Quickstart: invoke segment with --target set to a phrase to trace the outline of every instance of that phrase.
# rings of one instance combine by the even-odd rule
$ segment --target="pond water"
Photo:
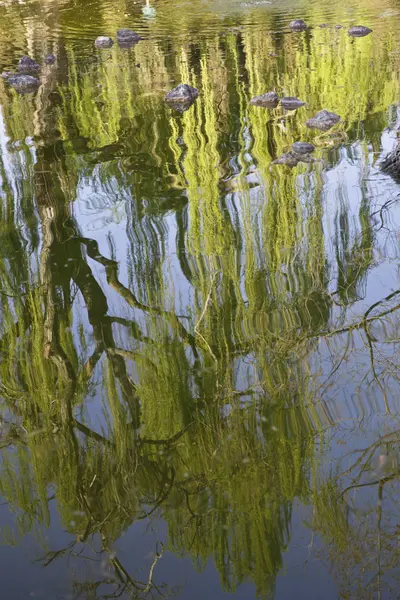
[[[0,80],[0,555],[2,591],[5,598],[55,600],[122,598],[239,599],[400,598],[400,183],[380,169],[382,161],[396,146],[400,122],[400,0],[339,0],[334,3],[285,0],[32,0],[16,2],[0,2],[0,70],[14,71],[25,53],[41,63],[40,86],[34,93],[20,94],[5,80]],[[251,105],[252,97],[271,91],[302,99],[306,104],[294,112]],[[197,87],[200,96],[186,111],[177,111],[164,101],[165,94],[181,82]],[[134,28],[144,38],[132,47],[94,48],[98,35],[114,36],[120,27]],[[315,145],[314,159],[292,167],[272,163],[298,140]],[[342,120],[328,131],[307,128],[305,122],[323,108],[338,114]],[[368,25],[374,32],[360,39],[346,33],[351,25]],[[288,24],[295,18],[307,21],[307,31],[292,33]],[[52,66],[43,63],[49,52],[57,58]]]

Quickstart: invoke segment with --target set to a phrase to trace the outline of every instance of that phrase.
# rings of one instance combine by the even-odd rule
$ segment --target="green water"
[[[208,0],[113,0],[32,0],[0,4],[0,70],[14,70],[25,53],[41,63],[50,51],[58,60],[41,70],[38,92],[22,96],[0,79],[0,569],[2,596],[7,599],[220,599],[224,598],[385,599],[400,597],[400,378],[400,184],[380,170],[380,161],[396,146],[400,117],[400,0],[352,0],[335,2]],[[250,106],[251,97],[273,90],[308,103],[296,112]],[[314,162],[292,168],[271,163],[297,140],[315,144]],[[165,93],[183,81],[199,89],[199,98],[187,112],[177,113],[164,102]],[[132,27],[144,38],[132,48],[94,49],[96,35],[115,35],[119,27]],[[340,114],[342,123],[326,133],[304,127],[306,120],[323,108]],[[373,28],[373,34],[359,40],[348,37],[347,27],[360,24]],[[301,17],[311,26],[305,33],[290,33],[287,23]]]

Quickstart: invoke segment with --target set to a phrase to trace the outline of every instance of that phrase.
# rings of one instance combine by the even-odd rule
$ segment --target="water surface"
[[[399,570],[400,222],[399,183],[380,170],[380,162],[396,145],[399,124],[400,2],[364,0],[328,3],[287,0],[151,0],[147,3],[118,0],[33,0],[0,3],[0,69],[13,70],[24,53],[41,62],[50,51],[58,58],[54,66],[43,66],[38,93],[21,95],[0,80],[0,386],[1,402],[0,443],[0,568],[3,596],[14,599],[203,598],[397,598]],[[251,97],[272,90],[307,102],[299,111],[269,110],[250,105]],[[132,48],[94,49],[96,35],[115,35],[119,27],[133,27],[144,39]],[[181,114],[163,102],[165,93],[182,81],[199,88],[199,99]],[[315,162],[290,168],[272,162],[299,140],[315,144]],[[305,121],[323,108],[340,114],[342,122],[328,133],[307,129]],[[347,28],[358,23],[373,28],[373,34],[359,40],[348,37]],[[304,18],[311,28],[302,33],[291,33],[287,24],[294,18]]]

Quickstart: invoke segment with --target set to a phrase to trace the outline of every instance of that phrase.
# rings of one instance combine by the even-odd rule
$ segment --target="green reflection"
[[[39,3],[55,31],[44,35],[38,18],[32,18],[30,34],[18,29],[18,45],[57,49],[58,67],[47,69],[37,96],[19,96],[1,83],[0,97],[5,135],[1,159],[2,202],[0,223],[2,448],[0,493],[17,515],[14,529],[4,531],[4,542],[18,544],[32,530],[41,540],[45,565],[98,543],[111,568],[106,577],[79,582],[86,597],[102,597],[101,585],[110,585],[113,595],[175,594],[174,590],[158,587],[155,568],[165,549],[192,561],[201,570],[212,558],[224,589],[234,592],[241,583],[251,580],[259,597],[271,597],[290,542],[294,502],[311,506],[310,526],[345,562],[358,514],[349,516],[346,487],[358,485],[379,443],[375,443],[351,483],[333,467],[327,475],[324,451],[338,417],[330,411],[344,372],[355,389],[372,389],[390,413],[390,399],[396,387],[397,350],[382,359],[381,340],[397,345],[396,290],[364,309],[356,303],[363,300],[379,243],[367,177],[357,170],[361,199],[355,218],[345,181],[338,177],[333,231],[326,224],[327,171],[339,166],[343,152],[354,162],[357,143],[365,171],[370,168],[368,144],[377,153],[388,107],[398,97],[393,23],[378,44],[371,37],[356,44],[341,30],[315,28],[303,36],[275,35],[277,16],[267,13],[262,27],[214,32],[212,10],[204,16],[211,29],[192,44],[186,35],[149,38],[126,53],[116,46],[99,54],[69,35],[83,15],[66,1],[57,8]],[[169,530],[145,582],[115,554],[115,544],[133,523],[164,518]],[[307,100],[308,106],[295,114],[250,107],[249,98],[272,88]],[[314,141],[319,162],[290,170],[271,167],[271,161],[300,139]],[[162,101],[165,91],[181,80],[199,87],[200,99],[183,115],[172,112]],[[149,28],[166,16],[172,31],[186,32],[196,23],[195,8],[175,9],[161,2]],[[344,121],[334,136],[317,134],[304,128],[305,119],[322,107],[338,112]],[[73,541],[57,552],[45,543],[43,532],[51,524],[49,503],[54,501],[63,526]],[[119,11],[140,11],[129,4],[98,2],[94,8],[98,25],[113,32],[120,24]],[[3,29],[11,28],[17,18],[15,9],[0,14]],[[398,473],[376,476],[378,494]],[[382,515],[378,512],[372,531],[382,535]],[[0,52],[12,65],[17,55],[0,46]],[[348,368],[350,348],[363,347]],[[354,553],[353,562],[361,572],[363,555]],[[339,2],[332,22],[344,16]],[[379,562],[379,582],[387,567]]]

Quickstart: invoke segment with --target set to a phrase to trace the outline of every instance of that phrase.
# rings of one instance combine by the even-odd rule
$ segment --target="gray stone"
[[[324,109],[320,111],[314,116],[306,121],[306,126],[310,128],[315,128],[324,131],[328,131],[332,127],[337,124],[340,120],[340,116]]]
[[[50,65],[54,64],[56,61],[56,56],[53,54],[48,54],[44,59],[45,64]]]
[[[197,89],[187,84],[180,84],[173,89],[165,96],[165,100],[170,103],[179,104],[177,103],[182,103],[182,104],[190,102],[191,103],[196,100],[199,94]]]
[[[295,110],[305,105],[305,102],[298,99],[299,98],[291,97],[286,97],[281,100],[281,104],[284,109],[289,110]]]
[[[271,91],[264,94],[255,97],[250,100],[250,104],[257,106],[260,106],[268,108],[275,108],[279,103],[279,96],[275,91]]]
[[[363,37],[373,32],[370,28],[363,26],[353,26],[348,30],[348,34],[353,37]]]
[[[4,79],[8,79],[16,73],[8,71],[4,71],[1,73],[1,77]]]
[[[21,93],[27,93],[35,91],[39,87],[40,83],[39,79],[30,75],[16,74],[18,75],[12,75],[8,77],[8,83],[17,91]]]
[[[294,142],[292,146],[292,151],[296,153],[296,154],[305,155],[312,153],[315,149],[315,147],[313,144],[306,142]]]
[[[283,154],[272,162],[272,164],[283,165],[287,166],[291,168],[297,166],[299,162],[308,163],[314,163],[315,159],[308,154],[302,154],[291,151]]]
[[[40,70],[40,66],[38,63],[28,56],[24,56],[19,60],[18,67],[18,71],[22,73],[28,73],[37,72]]]
[[[100,36],[98,37],[97,37],[94,43],[97,48],[108,48],[112,47],[114,43],[111,37],[104,36]]]
[[[294,31],[303,31],[307,29],[308,29],[308,27],[306,23],[302,20],[294,20],[290,22],[289,27]]]
[[[282,155],[273,161],[272,160],[272,164],[277,164],[281,165],[282,164],[290,167],[294,167],[297,166],[297,165],[300,160],[300,156],[296,154],[293,152],[289,152]]]
[[[122,47],[130,47],[138,42],[143,39],[138,33],[130,29],[121,29],[117,31],[116,36],[118,44]]]

